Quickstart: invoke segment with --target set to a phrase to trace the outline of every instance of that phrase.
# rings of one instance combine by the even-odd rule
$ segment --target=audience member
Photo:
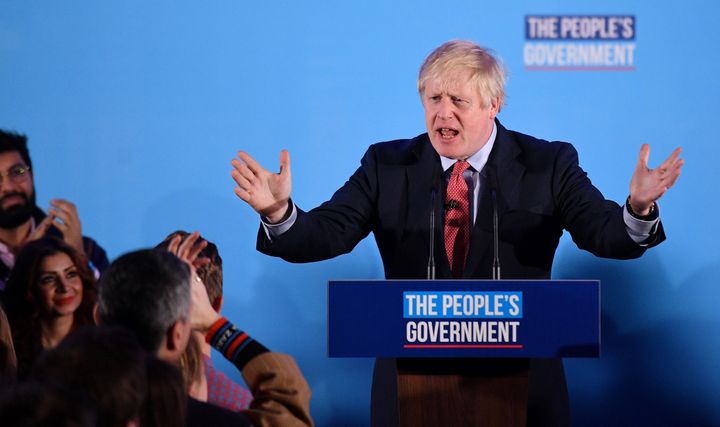
[[[23,378],[31,366],[33,361],[41,350],[55,347],[74,329],[80,326],[93,323],[93,309],[96,299],[95,280],[83,256],[65,242],[53,237],[46,237],[27,244],[19,253],[15,267],[7,283],[5,294],[5,304],[17,354],[19,377]]]
[[[186,425],[187,395],[182,375],[178,369],[167,363],[151,356],[147,358],[147,395],[141,411],[140,426],[147,427],[181,426]]]
[[[11,332],[8,320],[2,305],[0,303],[0,391],[14,384],[16,376],[17,366],[17,361]]]
[[[0,130],[0,292],[3,288],[15,263],[15,256],[26,243],[46,235],[58,237],[84,255],[96,273],[102,272],[109,264],[105,251],[93,239],[83,236],[80,219],[75,205],[67,200],[57,199],[51,200],[47,215],[37,206],[32,169],[32,164],[27,146],[27,137],[16,133]]]
[[[33,367],[30,376],[31,380],[57,387],[63,387],[76,393],[84,393],[97,412],[97,426],[116,427],[138,426],[142,406],[145,400],[147,384],[146,365],[147,354],[137,342],[131,332],[119,327],[101,326],[103,327],[85,327],[65,339],[58,347],[41,355]]]
[[[0,395],[0,420],[3,426],[22,427],[98,427],[98,423],[95,407],[86,399],[84,394],[69,389],[36,382],[27,382],[7,390]]]
[[[214,367],[211,357],[211,345],[205,341],[203,334],[194,331],[197,340],[201,345],[205,377],[205,393],[209,402],[236,411],[248,408],[253,395],[245,388],[235,382],[222,372]],[[201,237],[199,239],[207,241],[207,246],[202,249],[198,256],[207,260],[207,263],[197,268],[197,274],[206,288],[210,302],[215,310],[220,313],[223,301],[223,279],[222,260],[216,245]],[[179,230],[168,235],[158,247],[166,249],[173,239],[179,237],[181,242],[191,234],[186,231]],[[193,388],[195,393],[202,393],[202,384],[194,383]],[[193,348],[188,345],[188,351],[192,353]],[[187,356],[191,361],[193,353]],[[192,366],[191,362],[186,366]]]
[[[193,332],[190,336],[185,352],[181,356],[179,362],[179,369],[183,380],[184,388],[191,397],[204,402],[208,402],[208,385],[205,374],[201,345],[205,343],[204,338],[200,338]],[[214,401],[209,403],[217,404]]]
[[[123,255],[113,262],[101,278],[99,286],[99,318],[102,324],[116,324],[125,326],[133,331],[144,348],[168,363],[176,364],[187,346],[192,328],[205,333],[207,341],[240,369],[255,398],[249,410],[240,413],[188,398],[188,425],[254,425],[273,426],[313,425],[309,411],[310,389],[292,357],[269,352],[265,347],[242,332],[215,311],[211,305],[206,291],[201,281],[188,265],[195,261],[204,244],[196,245],[198,234],[194,233],[180,244],[177,238],[167,247],[172,253],[162,250],[140,250]]]

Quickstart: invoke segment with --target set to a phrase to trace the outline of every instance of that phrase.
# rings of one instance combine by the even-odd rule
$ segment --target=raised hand
[[[35,240],[39,239],[43,237],[47,231],[53,224],[54,217],[51,215],[47,215],[35,228],[22,243],[21,246]]]
[[[200,238],[200,234],[196,231],[188,235],[183,239],[181,235],[177,235],[172,238],[168,244],[167,250],[176,255],[191,267],[191,306],[192,306],[190,319],[192,328],[203,333],[221,316],[214,309],[210,303],[206,288],[202,281],[196,272],[196,269],[210,262],[208,258],[199,257],[200,252],[207,246],[207,241]]]
[[[214,309],[210,303],[206,287],[194,271],[191,278],[191,308],[190,320],[192,329],[204,333],[221,317]]]
[[[648,163],[650,152],[650,148],[648,144],[643,144],[640,151],[638,162],[631,179],[630,188],[630,203],[632,210],[640,215],[647,215],[652,205],[670,188],[674,185],[680,174],[684,161],[678,157],[681,152],[681,148],[676,148],[673,152],[661,165],[654,169],[648,168]]]
[[[199,268],[210,263],[210,259],[203,257],[199,257],[200,252],[207,246],[207,241],[200,238],[200,233],[196,231],[183,238],[180,234],[173,237],[168,244],[167,250],[188,264],[192,270],[194,275],[197,268]]]
[[[282,150],[280,156],[280,173],[269,172],[244,151],[238,151],[238,157],[231,161],[233,168],[231,175],[238,186],[234,190],[235,194],[271,223],[278,223],[286,213],[289,207],[289,201],[291,190],[290,156],[288,150]]]
[[[49,216],[53,218],[52,221],[53,225],[62,232],[64,241],[81,253],[84,253],[81,224],[77,210],[75,205],[68,201],[60,199],[55,199],[50,201],[50,207],[48,210]]]

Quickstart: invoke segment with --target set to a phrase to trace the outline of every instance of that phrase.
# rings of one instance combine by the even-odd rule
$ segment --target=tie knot
[[[453,169],[451,173],[451,176],[461,175],[470,166],[468,162],[463,160],[459,160],[461,161],[458,161],[454,164]]]

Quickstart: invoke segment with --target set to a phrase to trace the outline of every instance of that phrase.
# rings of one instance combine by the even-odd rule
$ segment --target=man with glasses
[[[47,215],[36,205],[36,201],[32,171],[32,164],[27,146],[27,137],[16,133],[0,130],[0,290],[4,289],[5,283],[15,263],[15,255],[24,244],[47,234],[57,236],[86,256],[96,275],[105,269],[109,263],[104,249],[92,239],[82,235],[81,223],[75,205],[68,201],[60,199],[51,200]]]

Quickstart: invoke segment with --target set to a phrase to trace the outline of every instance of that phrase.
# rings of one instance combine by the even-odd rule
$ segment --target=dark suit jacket
[[[351,251],[360,240],[373,231],[382,258],[387,279],[425,279],[430,242],[430,208],[436,209],[436,242],[441,242],[442,223],[441,196],[431,205],[433,189],[442,195],[440,159],[425,133],[412,139],[392,141],[372,145],[363,157],[361,166],[329,201],[307,213],[299,209],[296,222],[284,235],[270,242],[261,228],[258,237],[258,251],[293,262],[310,262],[331,258]],[[621,208],[617,203],[606,200],[592,184],[578,164],[577,151],[568,143],[545,141],[506,129],[498,123],[497,137],[486,167],[496,171],[502,277],[508,279],[549,279],[556,247],[563,230],[568,230],[576,244],[598,256],[621,259],[635,258],[643,254],[646,248],[635,243],[626,231]],[[490,278],[492,261],[492,204],[486,190],[481,195],[464,277],[478,279]],[[438,269],[437,278],[451,278],[444,247],[439,243],[435,247],[435,257]],[[665,239],[661,224],[647,246],[653,246]]]
[[[442,242],[442,170],[439,158],[426,133],[413,139],[392,141],[372,145],[363,157],[361,166],[328,202],[308,212],[299,210],[296,222],[286,233],[271,242],[260,229],[257,246],[261,252],[293,262],[308,262],[326,259],[351,251],[358,242],[370,233],[374,233],[388,279],[426,279],[430,237],[430,210],[436,209],[435,242]],[[506,129],[497,121],[497,136],[486,167],[495,170],[499,221],[499,255],[503,279],[549,279],[554,255],[564,229],[569,231],[576,245],[598,256],[622,259],[639,257],[648,248],[665,240],[661,224],[645,246],[638,245],[627,234],[620,205],[605,199],[593,185],[579,165],[576,151],[569,143],[545,141]],[[538,424],[562,425],[568,422],[567,394],[560,360],[531,360],[530,365],[530,382],[529,421],[540,420]],[[487,184],[481,193],[464,278],[491,279],[493,252],[492,204]],[[435,244],[437,279],[452,279],[443,244]],[[438,194],[435,203],[431,202],[433,191]]]

